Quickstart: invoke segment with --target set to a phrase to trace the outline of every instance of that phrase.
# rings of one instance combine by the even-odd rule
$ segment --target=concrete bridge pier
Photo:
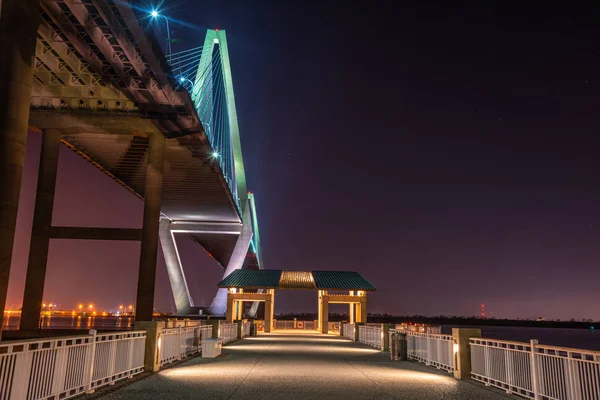
[[[30,107],[30,101],[33,77],[33,60],[36,43],[36,33],[40,20],[38,13],[39,0],[21,0],[19,1],[0,1],[0,57],[3,61],[0,65],[0,311],[4,310],[6,301],[13,248],[16,223],[26,146]],[[0,312],[0,339],[2,327],[3,312]]]
[[[43,297],[50,238],[58,163],[59,155],[61,132],[57,130],[49,129],[43,132],[34,214],[28,264],[20,325],[20,330],[38,330]]]
[[[142,234],[137,293],[136,306],[136,321],[152,321],[156,273],[156,267],[159,238],[159,230],[161,206],[161,197],[163,177],[165,139],[163,135],[158,133],[152,133],[149,137],[148,157],[146,174]]]

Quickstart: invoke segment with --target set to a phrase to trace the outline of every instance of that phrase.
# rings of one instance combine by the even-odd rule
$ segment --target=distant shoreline
[[[477,317],[446,317],[440,316],[432,317],[417,315],[403,316],[379,315],[368,315],[368,321],[375,323],[407,323],[437,325],[483,326],[527,327],[550,328],[591,329],[600,329],[600,321],[591,322],[589,321],[564,321],[550,320],[540,321],[534,320],[512,319],[483,318]],[[307,319],[307,320],[316,319],[316,314],[280,314],[275,318],[284,320],[297,318],[298,320]],[[329,314],[329,320],[333,322],[347,320],[347,315],[339,314]]]

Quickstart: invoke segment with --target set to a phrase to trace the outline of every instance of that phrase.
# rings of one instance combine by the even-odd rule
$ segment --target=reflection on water
[[[124,330],[133,328],[134,322],[134,317],[130,316],[42,316],[40,322],[40,326],[45,329],[103,329]],[[19,328],[20,315],[5,315],[3,326],[3,330],[15,330]]]

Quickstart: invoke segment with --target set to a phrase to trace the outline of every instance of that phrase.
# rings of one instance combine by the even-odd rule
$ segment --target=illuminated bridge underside
[[[161,202],[161,214],[170,221],[174,232],[185,233],[204,248],[224,269],[228,267],[242,229],[242,210],[246,210],[246,202],[237,205],[218,162],[212,156],[213,150],[188,92],[178,84],[152,32],[141,23],[146,16],[135,14],[127,3],[115,0],[42,0],[40,4],[41,24],[39,28],[34,64],[34,79],[32,89],[30,125],[42,131],[49,129],[60,130],[63,143],[114,180],[141,199],[144,195],[149,135],[160,134],[165,136],[164,169]],[[242,263],[246,266],[258,267],[258,251],[251,248]],[[183,271],[175,244],[172,257],[167,257],[178,265],[168,263],[168,268]],[[196,228],[178,230],[173,227],[178,222],[196,224]],[[232,224],[237,224],[237,231],[218,232]],[[188,297],[189,307],[193,306],[193,301]],[[216,229],[202,223],[212,224]]]

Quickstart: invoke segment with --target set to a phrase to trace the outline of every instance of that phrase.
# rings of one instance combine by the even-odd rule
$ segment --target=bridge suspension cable
[[[234,198],[239,205],[237,186],[235,179],[235,165],[227,102],[227,91],[225,85],[225,81],[223,57],[218,44],[213,44],[212,48],[207,49],[203,46],[178,52],[171,55],[171,67],[180,83],[190,93],[200,120],[204,128],[212,148],[212,157],[221,168]]]

